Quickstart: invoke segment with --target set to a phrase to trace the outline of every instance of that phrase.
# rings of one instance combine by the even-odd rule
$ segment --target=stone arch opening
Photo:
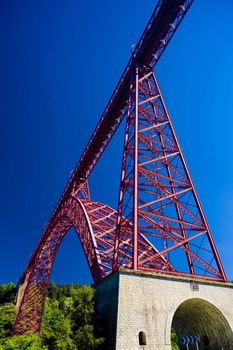
[[[147,345],[146,336],[145,332],[141,331],[140,331],[138,336],[139,338],[139,345]]]
[[[199,335],[200,337],[199,350],[233,350],[233,332],[228,322],[225,317],[219,309],[209,302],[203,299],[197,298],[192,298],[182,303],[177,309],[173,317],[172,326],[176,331],[179,338],[189,336]],[[189,350],[196,349],[196,344],[189,344]],[[180,345],[180,350],[187,349],[186,345]]]

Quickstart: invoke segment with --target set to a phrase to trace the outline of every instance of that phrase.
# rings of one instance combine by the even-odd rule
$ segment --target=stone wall
[[[97,304],[97,310],[99,314],[101,325],[104,329],[104,335],[106,338],[106,350],[108,349],[112,350],[115,349],[116,341],[117,316],[118,304],[119,277],[118,272],[106,278],[100,283],[96,286],[95,295],[96,300]]]
[[[178,309],[182,311],[176,314],[176,323],[181,325],[184,333],[179,335],[194,335],[186,332],[197,332],[207,334],[211,339],[216,332],[212,330],[221,322],[220,318],[225,318],[228,325],[228,330],[222,323],[218,332],[222,334],[226,339],[225,344],[219,340],[218,341],[210,339],[209,350],[222,350],[222,346],[228,343],[226,350],[233,350],[233,289],[232,285],[225,285],[217,283],[197,281],[193,288],[192,281],[187,279],[129,270],[121,270],[107,278],[97,286],[97,293],[99,297],[99,307],[105,315],[111,342],[110,350],[171,350],[170,335],[173,318],[176,311],[182,303],[189,301],[185,307]],[[138,336],[141,331],[146,333],[147,345],[139,345],[139,340]],[[208,327],[203,330],[203,323],[210,325],[208,331]],[[197,315],[197,307],[194,305],[199,305],[199,314]],[[182,323],[182,319],[187,323],[187,327]],[[200,350],[205,349],[204,346],[200,345]],[[214,349],[211,342],[215,341]],[[201,321],[204,314],[206,318]],[[216,321],[218,317],[215,315],[220,315],[218,321]],[[182,312],[187,313],[182,317]],[[219,314],[214,312],[215,308]]]

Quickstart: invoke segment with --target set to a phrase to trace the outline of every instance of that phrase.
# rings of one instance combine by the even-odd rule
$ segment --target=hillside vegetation
[[[16,308],[15,304],[16,300],[16,288],[14,284],[9,284],[0,286],[0,350],[91,350],[100,349],[102,344],[104,348],[104,339],[101,335],[101,331],[95,310],[94,296],[94,292],[93,288],[89,286],[67,285],[60,285],[50,284],[47,296],[40,335],[29,333],[23,336],[11,336],[12,327],[15,317]]]

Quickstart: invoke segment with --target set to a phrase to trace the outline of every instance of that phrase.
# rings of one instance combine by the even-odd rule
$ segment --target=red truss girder
[[[135,59],[154,68],[158,61],[177,29],[192,4],[193,0],[159,0],[155,9],[125,69],[106,107],[71,177],[61,196],[53,213],[44,231],[49,231],[54,219],[61,208],[64,201],[68,199],[71,194],[75,194],[88,177],[104,151],[117,129],[125,115],[127,107],[130,83],[130,79]]]
[[[161,256],[176,269],[172,273],[194,276],[216,280],[225,281],[226,277],[212,237],[179,145],[154,74],[151,70],[140,66],[135,68],[135,74],[131,86],[128,108],[119,200],[118,215],[115,244],[114,268],[120,267],[118,252],[118,248],[124,240],[123,234],[124,216],[131,223],[128,227],[133,238],[132,268],[144,270],[157,271],[157,267],[153,264],[152,260]],[[150,241],[157,251],[154,255],[145,258],[140,255],[138,247],[138,236],[139,232]]]
[[[38,332],[40,327],[50,274],[56,253],[63,238],[70,228],[74,227],[81,241],[94,281],[98,282],[113,271],[121,267],[152,271],[173,275],[179,275],[226,282],[226,277],[213,240],[185,162],[152,69],[156,64],[168,43],[191,5],[192,0],[160,0],[142,36],[137,45],[127,66],[84,152],[71,177],[47,225],[22,277],[17,302],[18,310],[13,333],[22,334],[29,331]],[[125,116],[127,118],[118,209],[117,211],[103,204],[91,201],[87,181],[89,175]]]
[[[48,285],[49,278],[56,253],[65,234],[70,228],[74,227],[81,241],[94,281],[99,281],[116,269],[123,267],[156,272],[173,275],[179,275],[219,281],[226,281],[226,277],[219,258],[213,239],[205,218],[176,137],[156,80],[154,73],[144,68],[139,72],[136,67],[135,81],[131,85],[128,107],[120,189],[118,211],[100,203],[90,201],[87,181],[82,185],[77,192],[76,196],[71,196],[63,205],[53,220],[50,230],[46,230],[41,239],[25,272],[23,283],[19,291],[17,316],[14,327],[14,333],[23,334],[28,331],[39,332]]]

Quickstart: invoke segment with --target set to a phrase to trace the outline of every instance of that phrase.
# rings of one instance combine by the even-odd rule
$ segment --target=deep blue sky
[[[156,1],[134,0],[103,1],[51,0],[1,0],[0,5],[0,113],[1,117],[0,140],[1,159],[0,176],[0,283],[17,282],[69,177],[69,173],[75,166],[130,56],[130,48],[139,38],[154,8]],[[213,1],[195,0],[190,10],[161,59],[156,69],[156,73],[185,156],[229,279],[233,279],[232,259],[233,241],[232,237],[233,165],[232,157],[233,149],[233,122],[232,118],[233,74],[233,4],[231,0]],[[122,142],[121,129],[90,179],[92,198],[116,207],[120,169]],[[69,232],[60,248],[52,274],[52,280],[58,283],[91,283],[91,277],[78,238],[74,232]]]

